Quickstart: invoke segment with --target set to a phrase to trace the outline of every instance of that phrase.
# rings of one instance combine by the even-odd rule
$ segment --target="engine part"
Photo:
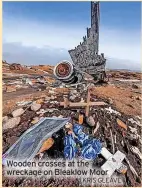
[[[54,74],[56,78],[64,83],[69,84],[73,84],[81,81],[83,78],[82,74],[76,69],[74,64],[66,60],[64,60],[60,62],[54,67]]]

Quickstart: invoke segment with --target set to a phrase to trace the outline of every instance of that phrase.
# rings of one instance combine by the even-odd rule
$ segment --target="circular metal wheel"
[[[67,79],[71,77],[73,72],[73,65],[68,61],[65,60],[60,62],[57,64],[58,65],[54,67],[54,74],[57,78],[58,79]]]

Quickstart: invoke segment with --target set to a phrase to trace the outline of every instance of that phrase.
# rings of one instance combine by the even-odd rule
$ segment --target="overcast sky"
[[[90,26],[90,2],[18,2],[3,2],[3,60],[6,60],[11,63],[12,62],[20,63],[28,65],[35,64],[49,64],[54,65],[60,61],[66,59],[71,60],[67,50],[75,47],[82,41],[82,37],[86,35],[86,28]],[[107,64],[108,68],[140,69],[140,6],[141,8],[140,2],[101,2],[100,5],[101,12],[99,52],[103,52],[108,60]]]

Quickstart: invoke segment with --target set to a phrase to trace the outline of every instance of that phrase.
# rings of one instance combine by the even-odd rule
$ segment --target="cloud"
[[[71,59],[67,50],[62,48],[54,48],[50,46],[47,46],[43,48],[41,48],[25,46],[20,43],[4,43],[3,46],[3,59],[10,63],[16,62],[14,63],[20,63],[24,65],[37,65],[35,64],[56,65],[59,61],[66,60],[64,59],[71,61]],[[140,69],[140,65],[135,63],[134,61],[127,60],[123,59],[119,59],[107,57],[107,62],[106,67],[110,69],[126,69],[139,71]]]
[[[70,57],[68,53],[68,50],[75,47],[82,41],[82,37],[86,34],[86,25],[70,25],[66,23],[62,25],[54,22],[44,24],[39,22],[36,22],[28,20],[24,20],[20,18],[15,19],[11,17],[4,17],[3,22],[3,59],[4,59],[10,62],[19,62],[23,64],[52,64],[54,65],[61,60],[65,59],[70,60]],[[140,31],[131,31],[123,30],[115,28],[104,28],[103,25],[100,29],[100,53],[103,52],[107,58],[108,56],[110,66],[116,68],[123,68],[127,67],[129,69],[133,68],[136,69],[140,67]]]
[[[3,59],[10,63],[14,62],[23,64],[27,65],[42,64],[49,64],[54,65],[60,61],[64,59],[71,60],[67,50],[65,49],[55,48],[48,46],[41,48],[30,46],[25,46],[20,43],[4,43],[3,46]]]

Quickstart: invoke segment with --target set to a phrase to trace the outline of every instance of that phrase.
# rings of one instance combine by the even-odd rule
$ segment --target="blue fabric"
[[[73,129],[73,131],[77,136],[82,133],[83,128],[84,127],[78,124],[74,124]]]
[[[86,160],[92,160],[96,158],[97,156],[101,151],[102,145],[100,141],[96,139],[90,139],[88,135],[86,135],[83,131],[82,133],[83,127],[81,125],[77,124],[75,124],[73,128],[73,130],[75,134],[77,137],[75,140],[72,135],[69,135],[65,136],[64,143],[65,147],[64,148],[64,154],[65,158],[70,159],[74,158],[76,156],[77,150],[76,144],[79,143],[81,143],[82,146],[81,151],[81,155],[80,153],[81,158],[85,159]]]
[[[81,151],[81,157],[86,160],[92,160],[96,158],[97,156],[101,151],[102,145],[100,141],[96,139],[89,139],[85,141]]]
[[[64,147],[65,145],[64,150],[64,154],[65,158],[69,159],[70,160],[74,158],[76,154],[76,144],[74,139],[72,135],[67,135],[66,137],[65,135],[64,143]]]
[[[80,144],[81,142],[82,146],[87,139],[88,141],[89,136],[82,132],[80,135],[78,135],[77,139]]]

